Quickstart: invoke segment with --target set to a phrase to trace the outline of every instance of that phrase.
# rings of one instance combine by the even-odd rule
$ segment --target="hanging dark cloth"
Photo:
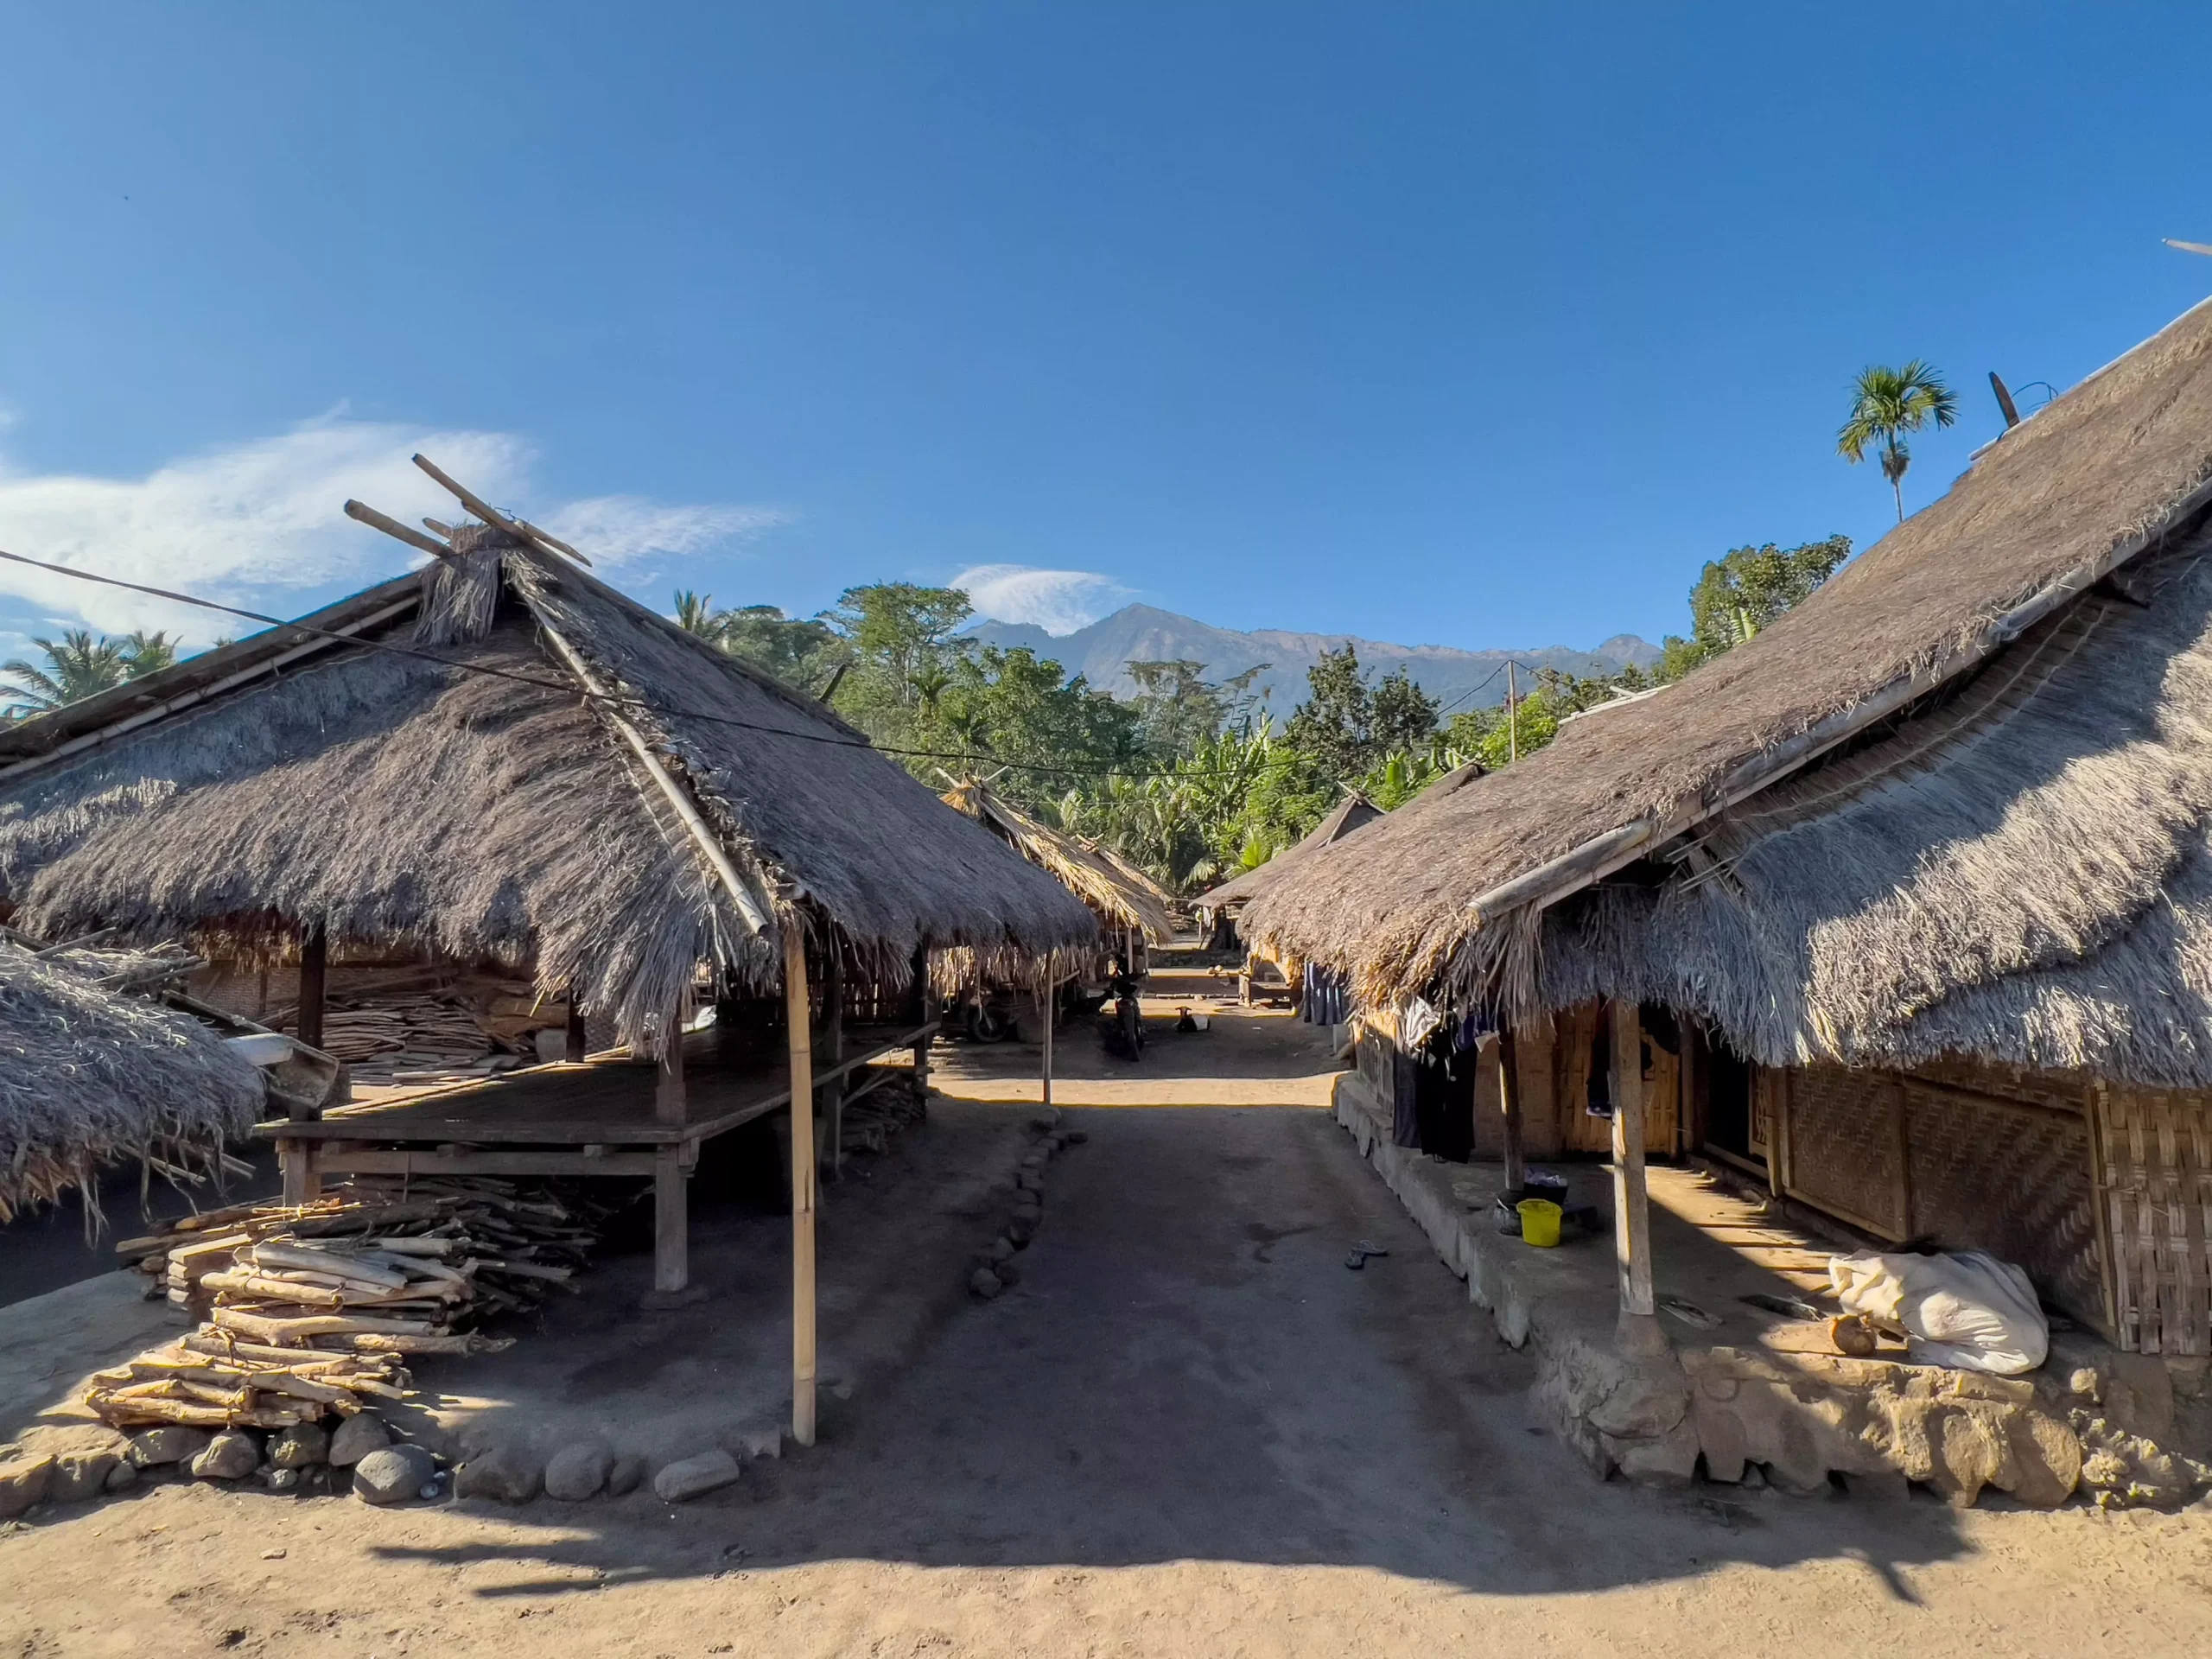
[[[1307,1023],[1327,1026],[1343,1024],[1349,1016],[1350,998],[1346,981],[1331,969],[1319,964],[1308,964],[1303,975],[1300,1008],[1300,1019]]]

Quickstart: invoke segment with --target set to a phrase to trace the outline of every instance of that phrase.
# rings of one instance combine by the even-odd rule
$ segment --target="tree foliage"
[[[1838,452],[1853,465],[1863,460],[1870,448],[1878,451],[1883,474],[1892,485],[1898,522],[1904,520],[1901,486],[1911,457],[1904,439],[1932,423],[1941,428],[1955,423],[1958,402],[1933,366],[1916,358],[1900,368],[1869,365],[1853,381],[1852,412],[1838,435]]]
[[[13,677],[0,686],[0,715],[15,720],[63,707],[125,682],[171,666],[176,660],[175,641],[164,632],[136,631],[124,637],[94,636],[86,629],[67,630],[59,642],[42,638],[33,639],[47,660],[43,669],[22,658],[0,663],[0,671]]]

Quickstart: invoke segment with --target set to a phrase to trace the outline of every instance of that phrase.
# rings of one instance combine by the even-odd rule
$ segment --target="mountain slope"
[[[1136,689],[1125,667],[1128,661],[1188,659],[1205,664],[1205,677],[1217,681],[1263,663],[1269,664],[1255,684],[1267,694],[1267,706],[1284,715],[1304,698],[1307,671],[1325,652],[1353,645],[1362,666],[1377,677],[1402,666],[1425,691],[1455,709],[1502,704],[1506,687],[1505,663],[1510,659],[1582,676],[1611,674],[1630,662],[1645,667],[1659,659],[1658,649],[1635,635],[1617,635],[1589,652],[1560,645],[1513,651],[1471,651],[1440,645],[1406,646],[1345,635],[1270,630],[1228,630],[1152,607],[1134,603],[1077,632],[1056,637],[1033,625],[985,620],[969,630],[969,638],[1005,647],[1027,646],[1117,696],[1131,696]]]

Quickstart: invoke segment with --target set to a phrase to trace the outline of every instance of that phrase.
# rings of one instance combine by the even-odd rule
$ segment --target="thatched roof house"
[[[1622,1183],[1621,1262],[1649,1262],[1637,1224],[1643,1153],[1703,1152],[1874,1239],[1987,1249],[2024,1268],[2045,1300],[2126,1348],[2187,1356],[2212,1352],[2212,1246],[2200,1221],[2212,1189],[2212,302],[2208,302],[2004,435],[1949,489],[1766,631],[1662,692],[1567,723],[1552,746],[1498,772],[1418,800],[1308,861],[1244,912],[1255,948],[1349,976],[1365,1016],[1358,1089],[1452,1114],[1503,1159],[1610,1151]],[[1624,1268],[1623,1309],[1648,1318],[1652,1289]]]
[[[100,1165],[130,1156],[175,1164],[202,1161],[245,1135],[264,1103],[263,1073],[200,1021],[149,1001],[104,987],[113,957],[42,957],[11,941],[0,940],[0,1223],[23,1209],[51,1202],[73,1185],[91,1191]]]
[[[1253,900],[1319,852],[1384,815],[1382,811],[1358,791],[1351,791],[1305,837],[1265,862],[1208,890],[1192,902],[1198,910],[1217,912],[1238,907]]]
[[[941,797],[946,804],[987,829],[1054,879],[1088,907],[1106,926],[1138,931],[1149,944],[1165,943],[1173,936],[1166,893],[1154,881],[1103,849],[1046,825],[1006,800],[982,781],[971,778],[957,782]]]
[[[2212,481],[2212,305],[2202,306],[2071,391],[1986,450],[1952,488],[1755,639],[1661,693],[1570,722],[1546,750],[1456,791],[1417,801],[1311,861],[1247,911],[1243,931],[1279,954],[1346,970],[1370,1007],[1420,994],[1529,1017],[1607,995],[1661,1003],[1704,1017],[1741,1053],[1764,1063],[1908,1064],[1948,1053],[2161,1086],[2212,1087],[2212,567],[2202,564]]]
[[[886,982],[904,982],[917,949],[960,948],[1028,957],[1091,944],[1096,924],[1064,888],[940,802],[825,707],[690,635],[539,544],[497,527],[470,525],[441,545],[437,561],[307,617],[0,733],[0,894],[26,925],[52,936],[112,924],[142,938],[224,935],[248,945],[321,925],[330,940],[406,944],[452,960],[496,960],[612,1019],[621,1039],[650,1050],[704,961],[760,986],[779,978],[779,922],[794,918]]]

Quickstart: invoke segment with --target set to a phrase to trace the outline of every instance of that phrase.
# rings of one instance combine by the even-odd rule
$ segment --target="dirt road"
[[[1324,1113],[1258,1108],[1071,1111],[1091,1138],[1050,1166],[1045,1224],[1015,1289],[944,1325],[896,1382],[828,1412],[823,1445],[727,1492],[671,1512],[648,1496],[565,1509],[371,1510],[350,1499],[291,1500],[173,1485],[0,1539],[0,1654],[446,1654],[1081,1655],[1853,1652],[1910,1639],[1923,1652],[2212,1651],[2212,1514],[2041,1514],[1809,1501],[1707,1487],[1667,1495],[1598,1484],[1525,1411],[1526,1362],[1486,1335],[1453,1281]],[[1363,1238],[1392,1253],[1347,1272],[1344,1252]]]

